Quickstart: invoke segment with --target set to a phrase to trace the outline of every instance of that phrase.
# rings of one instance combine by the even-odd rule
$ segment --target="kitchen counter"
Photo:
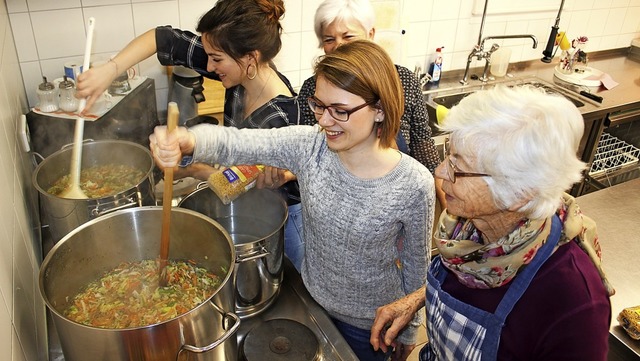
[[[615,295],[611,297],[612,309],[612,320],[610,332],[612,353],[621,352],[624,356],[623,360],[640,359],[640,340],[632,340],[615,319],[624,308],[640,305],[640,239],[640,196],[637,192],[640,188],[640,178],[576,198],[584,214],[595,220],[598,228],[599,239],[602,247],[603,268],[616,291]]]
[[[577,152],[583,162],[590,164],[594,161],[598,145],[604,131],[627,143],[640,148],[640,135],[640,47],[632,46],[627,48],[623,48],[590,53],[588,66],[608,74],[618,85],[613,88],[577,86],[559,79],[554,75],[557,60],[549,64],[534,60],[510,64],[507,76],[486,82],[470,79],[466,86],[459,83],[465,70],[456,70],[445,73],[438,86],[431,86],[422,93],[429,113],[429,120],[436,145],[442,153],[447,136],[437,128],[435,99],[454,104],[462,93],[467,93],[490,88],[501,83],[506,85],[531,84],[541,85],[552,92],[559,93],[584,104],[578,108],[584,119],[584,134],[580,142]],[[599,182],[585,174],[585,181],[575,185],[569,192],[573,195],[580,195],[602,187]],[[604,98],[601,104],[579,94],[581,89]],[[615,183],[633,177],[635,173],[626,173],[614,176]],[[471,68],[470,74],[482,74],[482,68]]]
[[[599,104],[574,92],[567,91],[584,102],[586,106],[578,108],[584,116],[595,117],[604,116],[611,112],[623,110],[640,105],[640,62],[636,56],[630,56],[630,48],[621,48],[606,51],[589,53],[589,61],[588,66],[599,70],[610,75],[620,85],[608,90],[602,86],[598,87],[580,87],[585,90],[589,89],[592,93],[603,97],[603,102]],[[510,64],[507,76],[483,83],[478,80],[469,80],[467,85],[463,85],[458,82],[463,76],[464,70],[458,70],[446,72],[438,86],[424,91],[425,94],[434,96],[492,86],[501,82],[515,81],[519,78],[535,77],[544,81],[561,86],[572,85],[554,76],[554,69],[558,61],[556,58],[551,64],[544,63],[539,60],[535,60]],[[469,74],[482,74],[482,68],[471,68]]]

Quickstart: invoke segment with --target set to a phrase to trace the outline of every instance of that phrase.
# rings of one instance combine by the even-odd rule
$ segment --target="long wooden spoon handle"
[[[160,259],[161,283],[163,278],[162,272],[163,272],[168,258],[170,238],[169,236],[170,232],[171,209],[173,186],[173,168],[164,168],[163,212],[161,238]],[[177,103],[173,102],[168,103],[167,133],[173,132],[177,125],[179,114]]]

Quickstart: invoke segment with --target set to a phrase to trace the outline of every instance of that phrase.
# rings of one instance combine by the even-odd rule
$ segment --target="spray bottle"
[[[431,84],[437,85],[441,78],[442,69],[442,65],[443,61],[441,51],[445,47],[443,46],[436,49],[436,53],[434,61],[430,65],[428,72],[431,77]]]

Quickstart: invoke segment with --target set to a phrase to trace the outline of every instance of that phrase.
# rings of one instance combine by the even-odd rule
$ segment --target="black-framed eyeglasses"
[[[345,122],[349,120],[349,116],[353,113],[368,106],[375,104],[378,101],[367,102],[363,104],[348,110],[337,108],[333,106],[325,106],[314,97],[310,97],[307,99],[310,109],[317,115],[322,116],[327,109],[332,118],[336,120],[341,122]]]
[[[467,172],[461,172],[457,167],[451,160],[451,158],[448,154],[446,158],[448,162],[447,170],[447,174],[451,182],[455,183],[457,177],[491,177],[491,175],[483,173]]]

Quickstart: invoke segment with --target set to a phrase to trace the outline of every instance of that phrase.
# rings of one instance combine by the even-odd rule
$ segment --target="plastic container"
[[[438,84],[441,78],[443,60],[441,52],[444,47],[436,48],[436,53],[434,61],[430,65],[428,72],[431,77],[431,84]]]
[[[511,49],[502,47],[497,50],[491,55],[491,64],[490,71],[493,76],[498,77],[504,77],[507,73],[508,68],[511,54]]]
[[[264,170],[264,166],[260,165],[238,165],[236,166],[219,168],[209,176],[208,181],[209,186],[225,205],[229,204],[238,197],[254,187],[256,180],[260,173]]]

